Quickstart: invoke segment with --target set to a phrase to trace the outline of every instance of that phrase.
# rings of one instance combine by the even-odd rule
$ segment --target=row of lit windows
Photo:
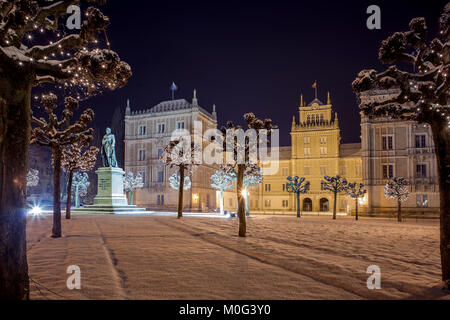
[[[320,155],[327,155],[328,153],[328,148],[326,147],[320,147]],[[310,156],[311,154],[311,148],[304,148],[304,156]]]
[[[382,169],[383,179],[390,179],[394,177],[395,176],[394,171],[394,165],[390,164],[386,164],[388,165],[382,165]],[[428,173],[427,166],[426,164],[416,164],[416,168],[415,177],[418,178],[424,178],[428,177]]]
[[[394,150],[394,136],[392,135],[384,135],[383,134],[381,143],[382,145],[382,150]],[[426,139],[426,135],[425,134],[421,134],[419,135],[415,135],[415,148],[423,148],[427,147]]]
[[[320,137],[320,144],[327,144],[327,137]],[[304,144],[310,144],[311,142],[311,137],[304,137]]]
[[[138,135],[146,135],[147,129],[148,128],[144,125],[140,125],[138,129]],[[164,133],[165,131],[165,123],[158,123],[156,129],[157,129],[157,133]],[[176,129],[185,129],[185,122],[183,121],[178,121],[176,124]]]

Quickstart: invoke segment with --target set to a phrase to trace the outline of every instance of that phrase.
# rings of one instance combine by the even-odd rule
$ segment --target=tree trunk
[[[333,219],[336,220],[336,208],[337,196],[337,192],[334,193],[334,197],[333,212]]]
[[[296,195],[297,200],[296,198],[297,202],[297,218],[300,218],[301,217],[300,212],[300,195],[298,192]]]
[[[246,216],[249,216],[249,198],[248,189],[246,188],[244,188],[245,192],[245,206]]]
[[[26,250],[26,177],[28,165],[28,154],[31,126],[30,108],[31,92],[31,86],[27,86],[23,78],[18,76],[14,79],[5,79],[0,68],[0,126],[0,257],[0,300],[20,300],[29,298],[29,283]]]
[[[398,210],[397,214],[398,222],[402,222],[401,207],[401,202],[398,198]]]
[[[61,197],[60,199],[61,191],[60,180],[62,149],[58,146],[54,146],[56,147],[52,147],[53,167],[53,219],[52,238],[58,238],[62,236],[61,225]]]
[[[78,208],[79,208],[80,205],[78,204],[80,203],[79,198],[79,183],[77,183],[75,190],[75,207]]]
[[[243,182],[245,167],[245,165],[241,164],[238,165],[237,180],[237,189],[238,209],[239,227],[239,234],[238,232],[239,237],[245,237],[246,235],[246,226],[245,205],[245,200],[243,194],[242,196],[243,186]]]
[[[355,203],[355,220],[359,220],[358,211],[358,198],[356,198]]]
[[[179,190],[178,209],[178,219],[182,218],[183,200],[183,194],[184,182],[185,174],[184,170],[185,170],[184,166],[180,166],[180,177]]]
[[[73,170],[70,170],[69,173],[69,177],[67,187],[67,194],[66,213],[66,219],[71,219],[71,200],[72,202],[71,196],[71,192],[73,177]]]
[[[439,184],[440,190],[440,243],[441,259],[442,277],[444,288],[450,291],[450,150],[449,146],[450,140],[450,136],[449,132],[446,128],[445,123],[440,123],[431,125],[435,147],[435,152],[437,159]]]
[[[220,192],[220,213],[223,214],[224,214],[224,200],[223,189],[221,189]]]

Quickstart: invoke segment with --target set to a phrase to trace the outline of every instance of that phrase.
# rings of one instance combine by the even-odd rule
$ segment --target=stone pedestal
[[[94,205],[89,205],[73,210],[74,213],[97,214],[131,214],[144,213],[147,211],[143,208],[139,208],[134,205],[128,205],[128,202],[123,190],[124,189],[123,180],[125,172],[120,168],[104,167],[106,168],[100,168],[95,172],[98,176],[98,188],[97,195],[94,199]]]

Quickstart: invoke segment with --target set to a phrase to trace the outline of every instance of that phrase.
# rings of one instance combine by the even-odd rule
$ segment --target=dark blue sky
[[[381,41],[396,31],[406,30],[412,17],[425,16],[433,36],[437,30],[438,19],[446,1],[433,0],[429,1],[276,1],[147,1],[129,0],[125,1],[108,1],[107,5],[100,9],[110,17],[112,23],[107,33],[114,50],[131,65],[134,75],[125,88],[89,100],[85,103],[96,110],[96,125],[104,127],[110,123],[112,112],[119,105],[125,108],[126,99],[130,97],[132,109],[146,109],[170,97],[170,86],[173,80],[180,87],[175,97],[192,99],[192,89],[196,88],[200,105],[209,111],[216,103],[220,125],[229,120],[240,122],[243,114],[251,111],[261,118],[271,118],[281,128],[281,145],[290,145],[289,132],[293,114],[297,119],[300,93],[304,94],[308,102],[314,98],[314,92],[310,85],[317,79],[320,100],[326,101],[326,92],[330,90],[334,108],[339,114],[343,142],[358,142],[360,134],[359,115],[355,97],[351,89],[351,83],[360,70],[366,68],[384,69],[377,61],[378,48]],[[374,31],[366,29],[366,8],[372,4],[380,5],[382,14],[382,29]]]

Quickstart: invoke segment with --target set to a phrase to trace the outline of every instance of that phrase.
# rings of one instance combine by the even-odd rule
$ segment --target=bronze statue
[[[112,129],[108,128],[106,129],[106,133],[104,136],[102,140],[102,146],[101,151],[103,166],[106,167],[118,167],[115,152],[115,138],[113,134],[112,135],[111,130]]]

